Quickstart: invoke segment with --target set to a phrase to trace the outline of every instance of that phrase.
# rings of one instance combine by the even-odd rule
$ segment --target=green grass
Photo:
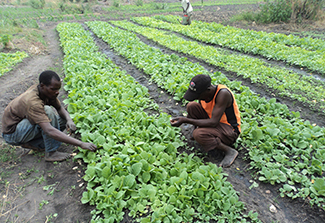
[[[8,169],[8,162],[12,161],[13,162],[18,162],[19,157],[18,156],[16,153],[16,147],[4,143],[0,143],[0,151],[1,149],[0,158],[0,184],[5,184],[7,181],[5,179],[10,177],[13,172]]]
[[[120,3],[119,7],[115,7],[113,3],[116,0],[108,0],[109,5],[100,5],[104,13],[99,15],[89,11],[93,5],[97,3],[87,3],[87,6],[82,6],[86,9],[82,14],[78,14],[67,11],[65,12],[59,9],[60,1],[58,0],[47,2],[44,9],[35,9],[28,5],[28,1],[6,1],[11,5],[24,7],[0,7],[0,34],[8,34],[13,37],[11,41],[12,43],[19,42],[26,46],[39,42],[44,46],[47,45],[44,37],[44,31],[39,26],[41,23],[54,21],[56,22],[84,19],[124,19],[135,14],[152,14],[174,12],[181,12],[179,1],[168,3],[161,3],[151,2],[140,4],[136,1],[130,3],[132,4],[125,4],[125,1],[119,1]],[[224,5],[247,4],[254,4],[260,2],[260,0],[229,0],[207,1],[202,0],[198,1],[194,0],[190,3],[193,5],[194,11],[202,10],[202,6]],[[80,3],[68,3],[72,7],[81,7]],[[23,48],[20,50],[28,50]]]
[[[257,13],[248,11],[246,12],[245,12],[235,15],[230,18],[229,22],[244,21],[255,21],[256,19],[256,14]]]
[[[2,143],[0,143],[0,147],[1,151],[0,156],[0,163],[2,164],[11,160],[12,161],[16,161],[18,159],[18,155],[16,153],[16,147],[12,146],[8,144]]]

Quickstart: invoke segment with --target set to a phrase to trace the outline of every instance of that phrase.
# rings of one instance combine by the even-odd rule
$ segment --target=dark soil
[[[24,151],[19,147],[9,147],[0,137],[0,146],[5,152],[9,148],[15,151],[16,158],[10,161],[0,162],[1,173],[0,178],[0,222],[90,222],[91,216],[90,212],[96,207],[81,204],[80,200],[84,191],[86,191],[86,184],[82,178],[85,166],[79,161],[71,159],[64,162],[56,163],[45,162],[42,153],[37,153],[22,155]],[[228,179],[239,193],[241,201],[245,202],[247,212],[251,210],[258,212],[260,220],[266,223],[273,222],[325,222],[325,212],[317,207],[311,207],[308,202],[297,199],[281,198],[278,191],[279,185],[271,185],[258,182],[259,186],[250,188],[254,181],[255,173],[249,170],[249,161],[244,160],[246,149],[241,147],[239,156],[231,167],[223,170],[228,174]],[[39,24],[44,33],[47,44],[46,49],[42,49],[40,53],[33,54],[18,65],[11,71],[0,77],[0,115],[2,116],[5,107],[11,100],[23,92],[33,83],[37,83],[37,79],[40,72],[47,69],[52,69],[63,75],[62,68],[63,54],[59,45],[59,39],[55,28],[57,23]],[[163,111],[173,116],[183,115],[185,107],[173,100],[171,96],[149,81],[149,77],[128,63],[125,59],[113,52],[107,44],[93,36],[100,49],[104,53],[129,74],[133,76],[139,83],[147,87],[152,97]],[[226,23],[231,16],[249,9],[259,10],[257,5],[215,6],[205,7],[195,14],[195,19],[211,22]],[[231,24],[243,28],[285,33],[296,32],[300,30],[325,30],[316,24],[307,24],[305,28],[289,24],[276,24],[265,26],[243,23]],[[294,110],[304,110],[306,119],[323,126],[323,119],[314,115],[313,111],[307,110],[302,104],[300,108],[291,106],[291,101],[284,98],[277,98],[280,102],[285,103]],[[246,80],[240,80],[257,93],[268,98],[275,97],[272,93],[255,84],[255,86]],[[201,153],[206,162],[212,162],[217,164],[222,160],[222,155]],[[182,131],[190,145],[200,150],[197,144],[189,139],[192,126],[182,125]],[[193,62],[198,62],[209,70],[217,71],[217,68],[187,55],[177,54],[186,57]],[[139,36],[146,44],[158,47],[165,53],[175,53],[143,37]],[[74,153],[76,148],[68,145],[62,145],[59,150]],[[240,79],[233,74],[224,72],[231,80]],[[62,91],[59,98],[63,100],[66,96],[66,92]],[[276,212],[270,212],[270,205],[275,205]],[[125,216],[124,222],[133,222],[129,217]],[[181,15],[181,12],[175,12],[174,15]]]

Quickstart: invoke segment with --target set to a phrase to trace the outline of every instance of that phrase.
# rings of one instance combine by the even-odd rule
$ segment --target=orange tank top
[[[236,101],[232,92],[224,85],[219,84],[218,86],[217,84],[217,89],[215,94],[213,100],[207,103],[201,99],[200,103],[211,119],[212,115],[212,112],[214,107],[216,103],[216,98],[218,94],[221,89],[226,89],[231,93],[233,101],[232,105],[225,110],[220,120],[220,123],[224,123],[229,125],[233,127],[235,131],[237,128],[240,134],[241,130],[241,126],[240,113]]]

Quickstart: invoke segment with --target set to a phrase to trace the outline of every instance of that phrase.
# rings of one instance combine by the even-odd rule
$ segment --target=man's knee
[[[51,125],[56,128],[60,130],[60,131],[64,131],[65,130],[67,121],[63,118],[60,117],[52,107],[45,105],[44,108],[45,112],[50,120],[51,120]]]
[[[188,113],[194,109],[202,105],[200,105],[200,104],[194,101],[190,102],[189,102],[186,107],[186,109]]]
[[[50,119],[53,120],[54,117],[55,119],[56,114],[53,108],[47,105],[45,105],[44,108],[45,112]]]
[[[219,137],[216,137],[215,140],[216,147],[217,147],[222,143]]]
[[[209,134],[207,134],[206,130],[205,130],[201,128],[195,128],[197,129],[193,130],[193,137],[197,142],[202,144],[208,140],[210,142],[214,142],[212,143],[216,146],[219,146],[222,142],[219,137],[213,136]]]

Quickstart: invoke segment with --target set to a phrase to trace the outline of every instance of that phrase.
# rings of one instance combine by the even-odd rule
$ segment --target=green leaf
[[[283,186],[283,187],[286,192],[290,192],[295,189],[294,188],[294,187],[290,185],[286,184],[284,185]]]
[[[310,144],[306,141],[299,141],[298,145],[297,146],[298,148],[303,149],[308,147],[309,145]]]
[[[85,172],[86,176],[87,174],[91,179],[95,174],[95,167],[93,166],[89,166],[88,164],[87,170]]]
[[[111,173],[111,168],[107,166],[103,168],[102,172],[102,176],[107,179],[108,178],[110,173]]]
[[[202,182],[206,181],[205,180],[204,174],[203,176],[201,173],[197,172],[193,172],[192,175],[192,179],[195,180]]]
[[[123,185],[128,188],[132,188],[132,187],[135,183],[135,176],[131,174],[129,175],[128,175],[124,178],[124,182]]]
[[[138,176],[142,169],[143,164],[141,162],[137,162],[139,163],[136,163],[132,165],[132,173],[134,176]]]
[[[182,179],[187,180],[188,174],[186,171],[184,171],[180,174],[180,178],[184,178]]]
[[[150,172],[146,171],[148,172],[143,172],[142,177],[143,182],[145,183],[149,182],[150,178],[151,180],[151,176]]]
[[[94,195],[94,191],[92,189],[88,189],[88,191],[84,192],[83,191],[83,196],[81,200],[81,201],[83,204],[87,203],[92,199]]]
[[[252,136],[252,141],[256,142],[257,141],[263,138],[263,133],[261,129],[257,128],[257,129],[252,130],[251,134]]]
[[[155,200],[156,196],[157,190],[155,187],[151,187],[148,191],[148,195],[150,200],[151,201]]]
[[[101,135],[96,139],[95,139],[94,143],[100,146],[102,146],[106,141],[105,137]]]
[[[314,183],[313,187],[317,192],[320,196],[321,195],[325,196],[325,180],[320,178],[319,178],[315,180]]]
[[[172,185],[173,186],[170,186],[167,190],[167,191],[169,194],[170,195],[171,195],[177,191],[176,187]]]

